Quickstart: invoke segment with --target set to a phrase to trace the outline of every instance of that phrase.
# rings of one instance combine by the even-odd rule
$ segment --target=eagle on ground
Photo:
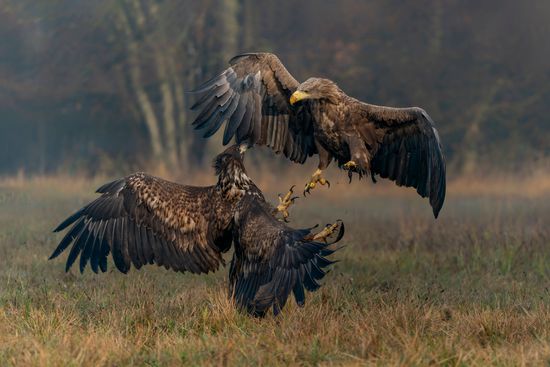
[[[436,218],[443,205],[446,187],[445,164],[438,133],[430,116],[419,107],[395,108],[367,104],[347,95],[331,80],[311,77],[301,84],[288,72],[277,56],[269,53],[249,53],[236,56],[230,60],[230,67],[192,92],[198,95],[197,102],[190,108],[200,111],[193,123],[196,129],[205,129],[204,137],[209,137],[216,133],[224,122],[223,145],[227,144],[234,138],[236,143],[270,146],[276,153],[282,153],[293,162],[302,163],[310,156],[317,154],[319,158],[318,168],[304,188],[304,195],[318,183],[324,185],[329,183],[321,174],[335,158],[340,168],[347,170],[351,181],[352,173],[371,176],[374,182],[376,175],[396,182],[400,186],[414,187],[421,197],[428,197]]]
[[[271,308],[276,315],[285,304],[292,292],[298,305],[304,305],[306,289],[313,292],[320,287],[318,282],[325,274],[324,268],[333,263],[325,257],[335,252],[327,246],[340,240],[344,231],[343,223],[337,223],[314,235],[307,229],[293,229],[275,218],[273,209],[266,201],[263,194],[247,175],[243,162],[243,152],[246,147],[234,145],[216,157],[214,165],[218,179],[216,185],[205,187],[186,186],[141,173],[137,173],[101,186],[97,191],[101,196],[79,210],[64,221],[53,231],[58,232],[70,228],[50,257],[55,258],[72,245],[66,263],[67,272],[80,255],[79,268],[82,273],[88,263],[94,272],[107,271],[107,257],[111,254],[117,269],[126,274],[132,265],[137,269],[147,264],[156,264],[175,271],[199,274],[215,271],[225,262],[222,254],[228,251],[234,242],[234,252],[229,271],[230,293],[238,307],[253,315],[262,316]]]

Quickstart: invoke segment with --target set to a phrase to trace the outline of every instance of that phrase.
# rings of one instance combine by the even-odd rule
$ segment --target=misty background
[[[220,139],[205,140],[192,129],[191,96],[184,93],[225,69],[228,59],[241,52],[260,51],[275,52],[298,81],[314,75],[334,79],[346,93],[367,102],[392,106],[422,106],[434,119],[440,132],[451,175],[491,172],[524,172],[547,162],[550,155],[550,0],[505,1],[424,0],[411,2],[392,0],[361,1],[267,0],[121,0],[117,1],[33,0],[0,0],[0,174],[120,173],[160,164],[170,170],[198,169],[221,150]],[[255,164],[271,154],[267,148],[254,159]],[[293,167],[281,158],[276,165],[287,169]]]

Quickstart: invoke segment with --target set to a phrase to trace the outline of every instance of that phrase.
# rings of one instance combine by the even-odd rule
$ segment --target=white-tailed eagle
[[[332,241],[324,241],[331,232],[312,235],[309,229],[293,229],[275,218],[272,207],[266,202],[262,193],[247,175],[243,164],[242,147],[232,146],[215,158],[215,167],[218,180],[215,185],[206,187],[185,186],[142,173],[136,173],[104,185],[96,191],[102,195],[79,210],[60,224],[54,231],[69,229],[49,259],[55,258],[70,247],[66,265],[67,272],[78,259],[81,273],[88,263],[94,272],[107,270],[107,257],[111,254],[117,269],[126,274],[132,265],[137,269],[147,264],[156,264],[175,271],[199,274],[217,270],[224,262],[222,255],[234,245],[234,253],[230,268],[230,291],[238,306],[253,315],[263,316],[271,307],[276,315],[285,304],[289,295],[293,293],[297,303],[303,306],[305,299],[304,289],[314,292],[319,286],[318,282],[325,274],[324,268],[333,263],[325,258],[334,251],[326,246],[339,241],[343,234],[343,225],[333,233]]]
[[[329,184],[321,175],[333,158],[351,176],[353,172],[363,175],[371,175],[373,182],[376,175],[393,181],[400,186],[414,187],[421,197],[428,197],[436,218],[444,202],[446,187],[445,163],[438,134],[431,118],[423,109],[417,107],[395,108],[367,104],[347,95],[331,80],[311,77],[301,84],[294,78],[275,55],[267,53],[252,53],[237,56],[230,60],[230,67],[192,92],[199,96],[192,109],[200,111],[193,123],[196,129],[204,129],[206,138],[217,132],[226,120],[222,144],[227,144],[234,138],[237,143],[269,146],[277,153],[282,153],[292,161],[302,163],[310,156],[317,154],[319,158],[318,168],[304,188],[304,193],[315,187],[316,183]]]

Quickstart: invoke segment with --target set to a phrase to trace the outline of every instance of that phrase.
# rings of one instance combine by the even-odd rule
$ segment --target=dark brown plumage
[[[198,100],[191,108],[201,110],[193,123],[197,129],[205,129],[205,138],[213,135],[226,120],[222,143],[227,144],[234,138],[237,143],[269,146],[277,153],[282,153],[294,162],[302,163],[313,154],[319,154],[319,168],[306,188],[314,187],[316,182],[325,183],[320,174],[334,158],[340,167],[359,175],[370,174],[374,180],[375,175],[395,181],[397,185],[412,187],[423,197],[428,197],[436,218],[444,202],[446,186],[445,165],[438,134],[430,116],[420,108],[391,108],[364,103],[347,95],[330,80],[318,78],[311,78],[300,84],[286,69],[275,55],[266,53],[236,55],[230,62],[231,66],[218,76],[207,82],[192,93],[198,94]]]
[[[230,288],[237,305],[252,314],[262,316],[271,306],[276,314],[285,304],[292,291],[299,306],[304,303],[304,287],[311,291],[318,288],[317,281],[325,275],[323,268],[332,263],[324,257],[334,252],[327,248],[327,244],[308,240],[309,230],[296,230],[275,219],[262,193],[247,175],[242,160],[242,150],[236,145],[217,156],[214,164],[218,178],[217,185],[205,187],[184,186],[141,173],[137,173],[104,185],[96,191],[102,195],[62,222],[54,231],[61,231],[71,226],[49,259],[55,258],[72,245],[66,263],[67,272],[80,255],[80,272],[84,270],[88,262],[94,272],[107,271],[107,258],[110,252],[117,268],[124,273],[128,272],[132,264],[138,269],[147,264],[154,264],[182,272],[187,271],[198,274],[217,270],[224,261],[222,256],[235,242],[235,251],[231,265]],[[332,244],[341,238],[342,232]]]

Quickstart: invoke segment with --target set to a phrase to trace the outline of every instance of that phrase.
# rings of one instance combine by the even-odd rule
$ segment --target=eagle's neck
[[[226,196],[235,197],[239,197],[252,190],[256,189],[256,188],[251,179],[247,175],[243,168],[239,164],[231,163],[219,174],[217,188]]]
[[[348,96],[342,92],[339,94],[334,94],[329,97],[320,99],[314,99],[310,100],[305,103],[306,107],[311,115],[318,121],[322,118],[325,113],[335,110],[335,107],[340,105],[344,103]]]

